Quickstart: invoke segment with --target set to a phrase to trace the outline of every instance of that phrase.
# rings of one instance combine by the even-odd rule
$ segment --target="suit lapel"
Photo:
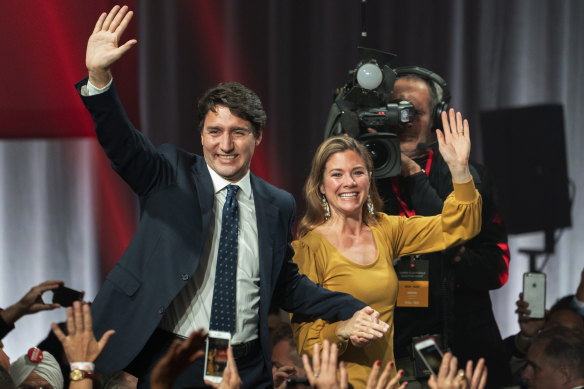
[[[259,257],[260,271],[260,287],[261,297],[265,297],[269,299],[272,287],[273,249],[273,240],[274,232],[277,230],[278,210],[272,203],[268,193],[263,190],[258,182],[258,178],[251,174],[251,184],[254,196],[254,200],[256,215],[258,234]]]
[[[200,207],[202,222],[202,230],[205,235],[202,239],[206,241],[208,235],[213,214],[214,193],[213,184],[204,158],[198,158],[193,165],[192,169],[195,182],[195,188],[198,198],[198,203]]]

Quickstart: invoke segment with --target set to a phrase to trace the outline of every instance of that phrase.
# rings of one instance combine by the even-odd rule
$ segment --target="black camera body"
[[[359,47],[359,52],[362,59],[355,69],[350,71],[351,80],[344,86],[338,90],[330,110],[325,128],[325,138],[346,134],[358,140],[366,146],[370,152],[374,163],[374,178],[379,179],[395,176],[400,173],[401,167],[399,138],[391,130],[401,124],[413,121],[415,116],[415,108],[412,103],[404,100],[387,104],[385,99],[392,92],[396,77],[396,73],[385,63],[393,59],[395,55],[376,50]],[[370,128],[376,132],[368,132]]]

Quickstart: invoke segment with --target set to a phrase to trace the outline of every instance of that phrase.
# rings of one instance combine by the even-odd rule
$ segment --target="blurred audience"
[[[533,338],[527,354],[527,365],[524,370],[522,376],[530,389],[575,389],[584,387],[584,332],[560,326],[556,326],[542,331]]]

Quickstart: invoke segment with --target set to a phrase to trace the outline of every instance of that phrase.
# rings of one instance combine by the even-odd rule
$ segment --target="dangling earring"
[[[322,203],[322,206],[325,212],[324,219],[325,217],[325,221],[329,219],[330,217],[330,208],[327,200],[324,194],[323,194],[321,199]]]
[[[375,211],[373,203],[369,194],[368,195],[367,202],[367,206],[369,214],[373,216],[375,213]]]

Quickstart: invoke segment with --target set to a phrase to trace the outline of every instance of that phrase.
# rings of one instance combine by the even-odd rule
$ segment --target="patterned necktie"
[[[236,197],[239,187],[235,185],[227,185],[228,190],[222,213],[222,221],[216,268],[213,298],[212,303],[210,325],[210,330],[225,331],[233,334],[235,327],[236,281],[238,244],[238,227],[239,223],[238,204]]]

